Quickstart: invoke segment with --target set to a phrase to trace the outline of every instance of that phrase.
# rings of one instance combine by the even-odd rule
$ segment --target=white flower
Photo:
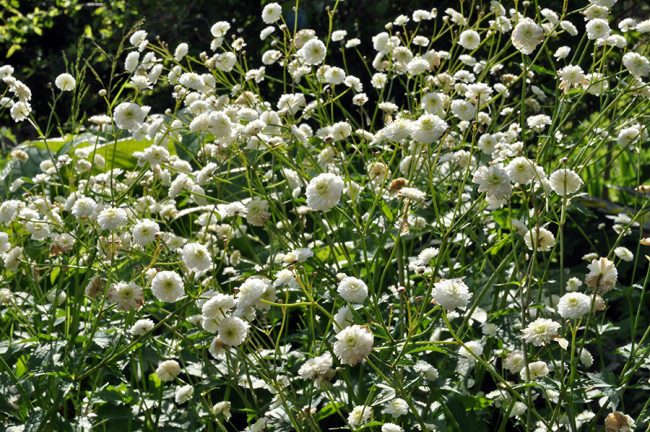
[[[542,132],[546,127],[552,123],[551,119],[548,115],[540,114],[538,115],[531,116],[527,118],[527,125],[533,130],[537,132]]]
[[[489,167],[482,166],[478,168],[473,177],[472,181],[479,185],[478,192],[484,192],[489,196],[499,199],[506,199],[511,195],[512,187],[508,174],[500,165],[493,165]]]
[[[327,352],[322,355],[308,360],[301,366],[298,372],[299,375],[302,379],[311,380],[327,375],[331,370],[333,363],[331,353]]]
[[[218,326],[222,319],[225,318],[228,311],[235,307],[235,301],[234,296],[218,293],[205,302],[202,306],[203,327],[207,332],[216,333],[218,329]]]
[[[12,118],[15,122],[19,122],[23,121],[28,118],[31,112],[31,106],[28,102],[24,101],[18,101],[11,106],[10,110],[10,114]]]
[[[539,252],[546,252],[551,250],[555,243],[555,238],[551,231],[541,227],[537,227],[530,230],[526,232],[524,236],[524,240],[529,250],[535,250],[535,249]]]
[[[141,319],[136,321],[129,331],[132,335],[137,337],[142,336],[146,334],[152,330],[154,326],[154,322],[150,319]]]
[[[112,231],[122,227],[126,224],[127,220],[127,216],[126,211],[120,208],[108,207],[102,210],[98,216],[97,221],[100,227],[104,230],[108,230]]]
[[[334,323],[337,329],[342,329],[352,325],[354,321],[354,317],[351,310],[347,305],[340,308],[334,316]]]
[[[511,180],[519,184],[528,184],[537,176],[536,163],[525,157],[521,156],[515,158],[507,165],[506,170],[508,175]]]
[[[559,195],[563,196],[572,194],[578,191],[583,184],[581,178],[572,170],[563,168],[555,171],[550,175],[549,180],[551,188]]]
[[[422,374],[426,380],[431,381],[435,381],[439,376],[438,370],[433,366],[427,362],[423,360],[418,360],[414,367],[415,371]]]
[[[417,121],[412,124],[412,128],[411,135],[414,140],[420,143],[429,144],[437,140],[444,134],[448,127],[448,124],[438,116],[433,114],[426,114],[419,117]]]
[[[174,360],[168,360],[160,363],[156,370],[156,374],[161,381],[165,382],[172,381],[179,375],[181,370],[180,366],[178,362]]]
[[[136,69],[138,67],[140,54],[136,51],[131,51],[127,56],[125,60],[125,64],[124,66],[126,71],[130,73],[133,73]]]
[[[610,33],[609,23],[604,19],[595,18],[589,21],[586,26],[587,34],[588,39],[592,40],[604,38],[608,37]]]
[[[627,52],[623,57],[622,61],[624,66],[629,70],[631,74],[638,78],[640,78],[650,74],[650,61],[645,57],[635,52]]]
[[[176,61],[180,61],[187,55],[189,48],[189,47],[187,43],[180,43],[176,48],[174,54],[174,58]]]
[[[558,312],[563,318],[570,319],[578,319],[590,312],[591,306],[591,298],[583,293],[575,292],[571,292],[562,296],[559,301],[557,307]]]
[[[589,272],[585,278],[585,283],[589,286],[597,290],[598,293],[603,294],[612,289],[615,285],[617,280],[618,274],[617,270],[613,263],[609,259],[602,257],[604,258],[594,259],[588,266]]]
[[[616,247],[614,251],[615,255],[624,261],[629,262],[633,261],[634,257],[634,254],[628,249],[624,247]]]
[[[187,243],[183,248],[181,254],[182,260],[186,267],[195,272],[201,272],[210,269],[212,266],[212,259],[208,250],[204,245],[197,243]]]
[[[309,183],[306,190],[307,200],[307,205],[314,210],[321,211],[326,211],[334,207],[339,201],[344,187],[344,183],[340,176],[329,173],[323,173],[312,179]]]
[[[318,39],[314,38],[306,42],[297,52],[298,56],[302,59],[305,64],[310,65],[317,65],[323,62],[325,58],[326,54],[326,48],[324,43]]]
[[[468,50],[472,50],[476,49],[479,45],[481,41],[480,35],[476,31],[472,30],[464,30],[460,35],[458,43],[464,48]]]
[[[230,419],[231,415],[230,411],[231,409],[231,402],[227,401],[223,401],[214,405],[213,410],[212,410],[215,416],[223,415],[226,419],[226,420]]]
[[[146,114],[140,106],[134,103],[127,102],[123,102],[114,109],[114,120],[117,127],[121,129],[128,130],[132,132],[138,129],[143,122]]]
[[[265,24],[270,24],[274,23],[280,19],[282,14],[282,10],[281,6],[277,3],[270,3],[265,6],[262,12],[262,19]]]
[[[225,36],[231,27],[230,23],[229,23],[225,21],[220,21],[212,25],[210,31],[213,37],[217,38],[221,38],[225,37]]]
[[[372,414],[372,408],[363,404],[362,406],[357,406],[352,410],[348,416],[348,423],[352,428],[356,428],[362,425],[367,422],[370,418]]]
[[[403,428],[400,426],[396,424],[392,423],[384,423],[381,428],[381,432],[404,432]]]
[[[62,91],[72,91],[76,85],[76,81],[72,75],[68,73],[62,73],[56,77],[55,81],[55,85]]]
[[[156,274],[151,283],[154,296],[160,300],[166,302],[175,302],[181,298],[184,294],[184,285],[182,279],[176,272],[170,271],[161,271]]]
[[[338,283],[338,292],[343,299],[351,303],[358,303],[360,304],[364,302],[368,296],[368,289],[366,284],[358,278],[346,276]]]
[[[253,306],[261,299],[270,284],[270,282],[264,279],[254,277],[250,277],[240,285],[237,295],[237,309],[240,311],[244,311]]]
[[[546,344],[556,337],[558,335],[558,331],[561,326],[560,324],[552,320],[543,318],[539,318],[529,324],[526,328],[522,330],[524,340],[529,343],[535,346],[541,346]]]
[[[444,279],[435,283],[431,294],[433,299],[444,308],[449,311],[453,310],[457,308],[465,308],[472,296],[466,284],[460,279]]]
[[[456,99],[451,102],[451,110],[453,114],[461,120],[466,121],[471,121],[475,119],[476,109],[474,105],[470,102],[465,100]]]
[[[542,361],[535,362],[529,363],[527,368],[525,367],[521,370],[520,375],[521,379],[528,381],[534,380],[548,375],[549,371],[548,367],[546,363]]]
[[[194,389],[192,385],[188,384],[177,388],[175,392],[175,402],[180,405],[185,403],[189,401],[193,397]]]
[[[373,335],[367,328],[357,325],[353,325],[344,329],[336,335],[336,341],[333,346],[334,354],[338,357],[342,364],[347,364],[354,366],[360,362],[372,351],[374,339]]]
[[[23,247],[17,246],[11,249],[10,249],[4,257],[4,267],[12,271],[16,271],[23,257]]]
[[[592,366],[594,360],[592,355],[587,349],[583,347],[581,352],[580,353],[579,358],[581,362],[584,366],[588,368]]]
[[[112,285],[108,293],[110,299],[121,309],[126,310],[134,309],[142,303],[143,299],[143,293],[142,288],[133,282],[129,283],[125,282],[119,282]]]
[[[409,407],[406,401],[400,398],[394,398],[386,403],[382,411],[382,413],[390,415],[394,418],[397,418],[408,413]]]
[[[544,39],[544,33],[542,27],[538,25],[530,18],[523,18],[518,23],[512,33],[511,39],[515,48],[522,53],[528,55],[532,53],[535,49]]]
[[[504,367],[512,373],[515,374],[520,372],[524,368],[525,364],[525,357],[523,352],[518,350],[510,352],[507,356],[504,361]]]
[[[154,241],[156,237],[156,234],[160,232],[160,228],[158,224],[154,221],[148,219],[144,219],[136,224],[132,229],[132,237],[134,242],[139,245],[144,246]]]
[[[224,344],[231,346],[238,346],[244,342],[248,334],[249,325],[244,321],[237,317],[227,317],[222,319],[218,327],[218,336]]]

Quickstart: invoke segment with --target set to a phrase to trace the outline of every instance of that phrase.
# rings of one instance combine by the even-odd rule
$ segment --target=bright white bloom
[[[650,61],[645,57],[635,52],[627,52],[623,57],[622,61],[624,66],[629,70],[631,74],[638,78],[646,76],[650,74]]]
[[[368,289],[366,284],[358,278],[346,276],[338,283],[338,292],[343,299],[351,303],[356,303],[360,304],[364,302],[368,296]]]
[[[327,352],[322,355],[308,360],[301,366],[298,372],[299,375],[302,379],[311,380],[329,375],[333,365],[333,359],[330,353]]]
[[[347,305],[340,308],[334,316],[334,323],[337,329],[342,329],[352,325],[354,321],[354,317],[351,310]]]
[[[634,257],[634,255],[628,248],[624,247],[616,247],[614,251],[615,255],[624,261],[629,262],[633,261]]]
[[[360,362],[372,351],[374,340],[373,334],[365,327],[357,325],[352,325],[344,329],[336,335],[336,341],[333,346],[334,354],[338,357],[342,364],[347,364],[354,366]]]
[[[527,118],[527,123],[528,127],[529,127],[535,131],[539,132],[543,131],[546,127],[552,123],[551,119],[548,115],[542,114],[531,116]]]
[[[187,54],[189,50],[189,47],[187,43],[180,43],[176,48],[174,54],[174,59],[177,61],[181,61]]]
[[[137,337],[142,336],[146,334],[152,330],[154,326],[154,322],[150,319],[141,319],[136,321],[129,331],[132,335]]]
[[[423,375],[426,380],[430,381],[434,381],[438,379],[439,375],[438,370],[433,366],[427,362],[423,360],[418,360],[414,366],[414,370],[419,373]]]
[[[451,110],[453,114],[461,120],[466,121],[471,121],[475,119],[476,113],[476,109],[474,105],[470,102],[465,100],[456,99],[451,102]]]
[[[584,366],[588,368],[592,366],[594,360],[592,355],[587,349],[583,347],[581,352],[580,353],[579,358],[581,362]]]
[[[234,296],[218,293],[205,302],[202,306],[203,326],[205,330],[214,333],[218,330],[218,326],[222,319],[226,316],[228,311],[235,307],[235,301]]]
[[[272,214],[268,211],[269,207],[268,201],[255,197],[246,204],[246,219],[249,224],[256,226],[264,226]]]
[[[561,325],[555,321],[543,318],[539,318],[529,324],[526,328],[522,330],[524,340],[529,343],[535,346],[540,346],[545,345],[558,336],[558,331]]]
[[[394,418],[397,418],[408,413],[409,407],[407,403],[404,399],[398,398],[394,398],[386,403],[383,408],[382,413],[390,415]]]
[[[515,158],[507,165],[506,170],[510,179],[519,184],[527,184],[537,177],[536,164],[526,157],[521,156]]]
[[[510,352],[504,360],[504,367],[512,373],[515,374],[519,373],[525,366],[525,357],[523,351],[515,350],[517,351]]]
[[[237,295],[237,310],[244,311],[257,304],[262,297],[269,286],[270,282],[264,279],[254,277],[250,277],[240,285]]]
[[[582,179],[572,170],[563,168],[555,171],[550,175],[549,180],[551,188],[559,195],[563,196],[572,194],[578,191],[583,184]]]
[[[610,29],[607,20],[598,18],[589,21],[586,26],[587,34],[588,39],[592,40],[604,38],[608,37],[610,33]]]
[[[204,245],[197,243],[187,243],[183,248],[181,254],[182,260],[186,267],[195,272],[201,272],[210,269],[212,266],[212,259],[208,250]]]
[[[587,295],[577,292],[573,292],[565,294],[561,297],[557,306],[558,313],[564,318],[569,319],[578,319],[589,313],[591,308],[591,298]]]
[[[472,50],[476,49],[479,45],[481,41],[480,35],[476,31],[472,30],[464,30],[460,35],[458,43],[464,48],[468,50]]]
[[[392,423],[384,423],[381,428],[381,432],[404,432],[404,429],[400,426],[396,424]]]
[[[219,322],[218,332],[218,336],[224,344],[231,346],[237,346],[243,343],[246,339],[249,327],[248,323],[237,317],[226,317]]]
[[[436,115],[432,114],[426,114],[419,117],[412,125],[412,138],[419,143],[428,144],[432,143],[440,138],[444,134],[448,127],[446,122]]]
[[[161,381],[165,382],[172,381],[180,374],[181,370],[180,366],[178,362],[174,360],[168,360],[160,363],[156,370],[156,374]]]
[[[114,109],[114,119],[115,123],[118,128],[128,130],[132,132],[138,129],[143,122],[146,114],[140,106],[134,103],[127,102],[123,102]]]
[[[274,3],[267,4],[264,8],[262,12],[262,19],[265,24],[270,24],[274,23],[280,19],[282,14],[282,9],[279,4],[274,2]]]
[[[312,179],[309,183],[306,189],[307,204],[311,209],[319,211],[326,211],[336,206],[340,199],[344,187],[344,183],[340,176],[329,173],[323,173]]]
[[[606,258],[602,257],[602,258],[592,260],[592,262],[587,266],[590,271],[585,278],[585,283],[590,287],[596,289],[598,293],[603,294],[612,289],[615,285],[617,280],[618,274],[617,270],[613,262]]]
[[[457,308],[465,308],[472,296],[466,284],[460,279],[444,279],[435,283],[432,292],[432,298],[445,309],[449,311],[453,310]]]
[[[537,227],[527,231],[524,237],[525,242],[529,250],[535,250],[535,249],[539,252],[546,252],[551,250],[555,243],[555,238],[552,232],[546,229],[541,227]]]
[[[488,196],[492,196],[499,199],[506,199],[510,196],[512,189],[510,179],[506,171],[500,165],[493,165],[489,167],[482,166],[478,168],[473,177],[472,181],[479,185],[478,192],[485,192]]]
[[[101,229],[113,231],[118,229],[122,227],[126,224],[127,220],[127,216],[126,211],[120,208],[108,207],[102,210],[98,216],[97,221]]]
[[[108,293],[110,300],[114,302],[121,310],[130,310],[135,308],[142,304],[143,300],[143,293],[142,288],[133,282],[129,283],[125,282],[119,282],[112,285]]]
[[[305,64],[310,65],[317,65],[323,62],[325,58],[326,54],[326,48],[324,43],[318,39],[315,38],[308,41],[299,49],[297,53],[299,57],[303,60]]]
[[[131,230],[133,241],[141,246],[145,246],[155,240],[156,236],[160,231],[159,225],[154,221],[148,219],[144,219],[136,224]]]
[[[175,402],[180,405],[185,403],[192,399],[194,391],[193,385],[188,384],[177,388],[175,392]]]
[[[170,271],[161,271],[155,275],[151,283],[154,296],[160,300],[166,302],[175,302],[181,298],[184,294],[184,285],[182,279],[176,272]]]
[[[372,414],[372,408],[363,404],[362,406],[357,406],[352,410],[348,416],[348,423],[351,428],[356,428],[362,425],[367,422],[370,418]]]
[[[549,372],[548,366],[545,362],[541,361],[529,363],[527,368],[525,367],[521,370],[520,375],[521,379],[527,381],[535,380],[535,379],[547,376]]]
[[[512,33],[511,39],[514,47],[522,53],[528,55],[530,55],[535,49],[544,39],[544,33],[542,27],[538,25],[530,18],[523,18],[518,23]]]
[[[68,73],[62,73],[56,77],[55,82],[56,87],[63,91],[73,91],[76,85],[76,81],[72,75]]]

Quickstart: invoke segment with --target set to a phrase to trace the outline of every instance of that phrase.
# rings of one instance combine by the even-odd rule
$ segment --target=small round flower
[[[152,330],[154,326],[154,322],[150,319],[141,319],[136,321],[129,331],[132,335],[137,337],[142,336],[146,334]]]
[[[340,176],[329,173],[323,173],[312,179],[309,183],[306,190],[307,201],[307,205],[314,210],[321,211],[326,211],[336,206],[340,199],[344,187],[344,183]]]
[[[193,393],[194,393],[194,389],[192,385],[188,384],[177,388],[175,392],[175,402],[180,405],[185,403],[192,399]]]
[[[526,232],[524,236],[524,240],[529,250],[535,250],[535,249],[539,252],[546,252],[551,250],[555,243],[555,238],[552,232],[546,229],[541,227],[537,227],[530,230]]]
[[[558,322],[549,319],[539,318],[529,324],[526,328],[522,330],[524,340],[529,343],[535,346],[541,346],[546,344],[556,337],[558,336],[558,331],[561,326]]]
[[[62,73],[56,77],[55,82],[56,87],[63,91],[73,91],[76,85],[76,81],[72,75],[68,73]]]
[[[356,406],[350,413],[348,417],[348,423],[352,428],[356,428],[362,425],[367,422],[370,418],[372,414],[372,408],[363,404],[362,406]]]
[[[525,366],[525,357],[523,351],[515,350],[517,351],[510,352],[504,360],[504,367],[512,373],[515,374],[519,373]]]
[[[137,308],[143,301],[143,293],[142,288],[133,282],[129,283],[125,282],[119,282],[112,285],[108,293],[110,300],[117,304],[120,309],[129,310]]]
[[[270,24],[274,23],[280,19],[282,14],[282,10],[281,6],[277,3],[270,3],[265,6],[262,12],[262,19],[265,24]]]
[[[310,380],[316,379],[319,377],[323,377],[330,373],[333,363],[332,355],[327,351],[325,354],[308,360],[301,366],[298,372],[299,376],[303,379]]]
[[[596,289],[598,293],[603,294],[612,289],[615,285],[617,280],[618,274],[617,270],[613,262],[608,259],[603,257],[604,258],[594,259],[588,266],[589,272],[585,278],[585,283],[590,287]]]
[[[561,297],[557,306],[558,313],[565,319],[578,319],[589,313],[591,308],[591,298],[587,295],[577,292],[572,292],[566,294]]]
[[[433,299],[444,308],[449,311],[453,310],[457,308],[465,308],[472,296],[466,284],[460,279],[444,279],[435,283],[432,292]]]
[[[345,328],[336,335],[336,341],[333,348],[335,354],[343,364],[355,365],[362,361],[372,351],[374,340],[373,334],[366,328],[359,325],[353,325]]]
[[[439,139],[444,134],[448,127],[448,124],[438,116],[433,114],[423,114],[418,120],[412,124],[412,128],[411,135],[414,140],[420,143],[426,144],[430,144]]]
[[[523,18],[518,23],[513,30],[511,38],[513,44],[516,49],[522,53],[528,55],[532,53],[535,49],[544,39],[544,33],[542,27],[538,25],[530,18]]]
[[[386,403],[386,404],[381,412],[385,414],[390,415],[394,418],[397,418],[408,413],[409,407],[407,403],[404,399],[398,398],[394,398]]]
[[[358,278],[346,276],[338,283],[338,292],[343,299],[351,303],[356,303],[360,304],[364,302],[368,296],[368,289],[366,284]]]
[[[140,106],[134,103],[127,102],[123,102],[114,109],[114,120],[117,127],[125,130],[134,131],[140,127],[143,122],[145,117],[145,113]]]
[[[326,54],[326,47],[324,43],[318,39],[316,38],[308,40],[298,51],[297,54],[303,61],[307,65],[317,65],[323,62],[325,58]]]
[[[519,156],[515,158],[507,165],[506,170],[511,180],[519,184],[527,184],[537,177],[536,164],[528,158]]]
[[[629,71],[633,75],[638,78],[646,76],[650,74],[650,62],[647,58],[642,55],[635,52],[629,52],[624,55],[622,60],[623,64]]]
[[[237,317],[226,317],[219,322],[218,332],[218,336],[224,344],[231,346],[237,346],[243,343],[246,339],[249,327],[248,323]]]
[[[629,262],[633,261],[634,258],[634,254],[627,248],[623,247],[616,247],[614,251],[615,255],[624,261]]]
[[[126,211],[120,208],[108,207],[103,210],[99,213],[97,220],[99,225],[103,230],[107,230],[111,231],[116,230],[120,228],[126,224],[127,220],[127,216]]]
[[[583,182],[579,176],[574,171],[562,168],[555,171],[550,175],[549,180],[551,188],[559,195],[563,196],[572,194],[578,191],[583,184]]]
[[[222,415],[226,420],[230,419],[231,415],[230,411],[231,409],[231,402],[227,401],[223,401],[214,405],[213,409],[212,410],[213,414],[216,416]]]
[[[527,368],[525,367],[521,369],[520,375],[521,379],[527,381],[534,380],[548,375],[549,371],[548,367],[546,363],[542,361],[535,362],[529,363]]]
[[[472,50],[476,49],[479,45],[481,41],[480,34],[473,30],[464,30],[460,35],[459,40],[459,44],[464,48],[468,50]]]
[[[161,271],[156,274],[151,283],[152,285],[152,291],[155,297],[162,301],[173,303],[180,299],[184,294],[184,285],[180,275],[173,271]]]
[[[136,224],[131,231],[133,240],[137,245],[145,246],[155,240],[156,234],[160,232],[160,228],[158,224],[154,221],[148,219],[144,219]]]
[[[97,206],[95,201],[91,198],[87,197],[81,197],[77,199],[72,207],[71,212],[76,218],[83,218],[92,216]]]
[[[256,226],[264,226],[272,214],[268,211],[269,207],[268,201],[258,198],[254,198],[246,204],[246,219],[249,224]]]
[[[579,358],[581,362],[584,366],[588,368],[592,366],[594,360],[592,354],[586,349],[584,347],[580,353]]]
[[[167,360],[162,362],[161,362],[156,370],[156,374],[160,380],[160,381],[165,382],[172,381],[180,374],[181,370],[180,366],[178,362],[174,360]]]
[[[611,31],[608,22],[604,19],[597,18],[589,21],[586,26],[587,34],[588,39],[592,40],[606,38],[608,37]]]
[[[200,272],[210,269],[212,266],[212,259],[208,250],[204,245],[197,243],[188,243],[182,248],[181,257],[183,262],[191,271]]]
[[[404,432],[404,429],[400,426],[396,424],[392,423],[384,423],[381,428],[381,432]]]
[[[512,187],[510,178],[505,170],[501,167],[497,165],[493,165],[489,167],[481,166],[475,173],[472,180],[474,184],[478,184],[478,192],[484,192],[489,196],[499,199],[505,199],[509,197],[512,191]]]

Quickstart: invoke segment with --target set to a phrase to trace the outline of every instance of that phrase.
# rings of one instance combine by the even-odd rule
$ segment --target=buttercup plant
[[[352,29],[336,29],[337,0],[327,9],[327,34],[289,24],[281,6],[273,2],[262,7],[264,53],[249,53],[227,17],[205,29],[210,46],[168,46],[141,29],[129,34],[126,51],[116,61],[117,72],[99,93],[107,111],[88,114],[83,134],[56,138],[33,120],[30,102],[33,94],[8,65],[0,67],[2,107],[17,124],[32,126],[40,138],[12,150],[0,209],[2,274],[0,285],[2,424],[9,430],[224,430],[463,430],[599,430],[616,422],[619,431],[648,426],[648,348],[646,232],[648,211],[643,165],[648,162],[648,22],[643,16],[616,21],[610,12],[616,1],[592,0],[554,11],[532,2],[463,2],[460,9],[406,11],[370,40],[355,39]],[[54,103],[65,104],[83,89],[80,64],[55,78]],[[168,107],[146,105],[152,89],[165,90],[172,100]],[[613,206],[617,210],[596,235],[584,227]],[[619,188],[616,205],[600,197],[611,184]],[[353,62],[364,66],[361,77],[350,73]],[[33,175],[26,175],[29,164],[39,167]]]

